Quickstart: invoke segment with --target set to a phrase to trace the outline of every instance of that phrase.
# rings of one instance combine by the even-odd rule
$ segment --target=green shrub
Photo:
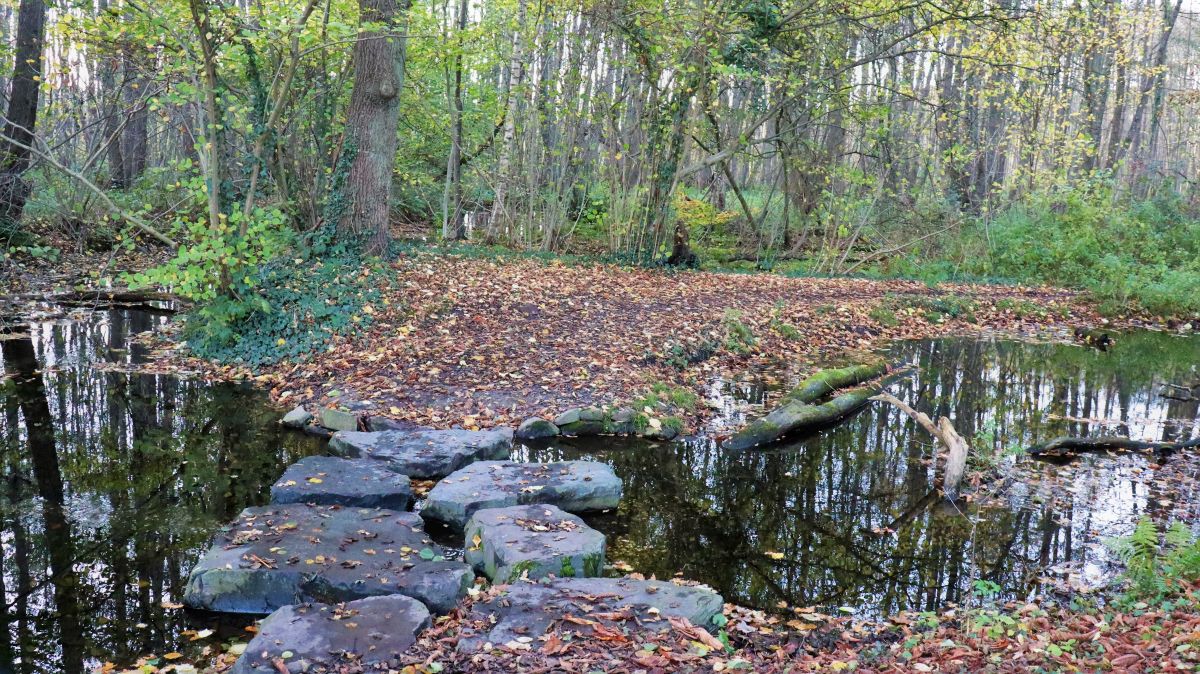
[[[1168,199],[1129,204],[1116,201],[1106,185],[1098,184],[1086,188],[1036,196],[1002,214],[991,223],[986,234],[991,243],[989,256],[974,263],[973,272],[1084,289],[1110,314],[1141,310],[1163,315],[1200,313],[1200,296],[1193,291],[1200,281],[1200,220],[1187,213],[1178,200]]]

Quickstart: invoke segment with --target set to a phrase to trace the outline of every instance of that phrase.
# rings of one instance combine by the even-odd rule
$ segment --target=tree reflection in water
[[[182,646],[180,631],[199,626],[181,611],[163,608],[181,594],[188,570],[216,528],[247,505],[263,502],[267,488],[287,462],[322,449],[315,441],[279,430],[277,413],[266,407],[264,395],[235,385],[209,385],[162,374],[132,374],[119,370],[145,359],[144,347],[130,341],[131,335],[162,326],[166,318],[139,310],[94,313],[89,320],[19,325],[3,334],[0,432],[0,564],[5,627],[0,636],[0,673],[85,672],[105,661],[128,662],[143,653],[162,653]]]
[[[188,649],[184,629],[213,626],[213,620],[162,607],[179,597],[188,571],[214,531],[245,506],[264,502],[268,486],[292,460],[323,449],[315,440],[280,430],[261,393],[233,385],[212,385],[165,375],[121,371],[147,355],[131,335],[162,327],[166,319],[144,311],[94,313],[88,320],[20,325],[3,334],[0,391],[0,596],[5,601],[0,634],[0,673],[84,672],[108,659],[126,665],[140,654]],[[517,448],[516,458],[543,460],[588,457],[611,463],[625,481],[626,496],[618,512],[591,518],[610,538],[610,559],[627,561],[636,571],[668,578],[677,572],[716,587],[729,600],[752,606],[850,606],[863,614],[884,614],[900,609],[930,609],[969,597],[974,579],[992,580],[1011,594],[1025,593],[1046,567],[1071,561],[1097,568],[1107,561],[1099,537],[1122,532],[1143,512],[1163,520],[1200,501],[1167,492],[1141,456],[1087,457],[1067,467],[1009,458],[1017,477],[1003,505],[964,513],[937,498],[930,466],[931,440],[897,410],[871,406],[844,425],[771,451],[726,452],[706,438],[660,445],[604,439]],[[934,415],[948,415],[963,434],[986,446],[1026,445],[1058,434],[1128,433],[1136,437],[1176,439],[1196,433],[1197,402],[1164,400],[1155,394],[1162,382],[1199,381],[1200,341],[1149,333],[1127,337],[1106,354],[1074,346],[964,339],[898,344],[894,355],[920,365],[917,376],[895,384],[892,392]],[[761,385],[714,381],[722,413],[734,413],[733,397],[763,400]],[[1118,425],[1103,427],[1076,419],[1112,418]]]
[[[902,609],[930,609],[969,598],[975,579],[994,581],[1011,596],[1025,596],[1047,567],[1070,561],[1089,573],[1106,568],[1110,561],[1101,537],[1126,532],[1143,511],[1167,518],[1145,456],[1084,457],[1066,468],[1015,456],[1004,460],[1017,477],[1004,506],[983,508],[943,503],[934,493],[931,438],[895,408],[876,404],[841,426],[779,448],[739,453],[722,451],[708,438],[673,445],[632,445],[611,440],[557,442],[523,451],[529,459],[592,458],[612,463],[625,482],[626,496],[618,512],[593,519],[610,537],[610,559],[625,561],[643,573],[669,577],[677,572],[712,585],[733,602],[776,609],[781,601],[791,606],[848,606],[865,615],[882,615]],[[1064,434],[1128,433],[1140,438],[1176,438],[1197,433],[1197,403],[1166,400],[1156,394],[1162,383],[1199,380],[1200,340],[1147,333],[1129,336],[1107,354],[1077,346],[956,338],[896,344],[893,355],[918,365],[917,374],[890,389],[932,415],[947,415],[975,445],[999,452]],[[1070,419],[1116,419],[1116,425],[1091,424]],[[726,385],[723,390],[755,392],[755,388]]]

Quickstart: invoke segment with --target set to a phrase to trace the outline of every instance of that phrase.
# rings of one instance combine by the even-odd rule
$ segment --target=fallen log
[[[780,404],[764,416],[752,422],[723,442],[721,446],[726,449],[741,450],[774,443],[787,436],[808,431],[840,421],[867,403],[881,388],[881,383],[846,390],[823,403],[813,404],[820,398],[848,383],[859,383],[876,378],[888,371],[886,363],[871,364],[823,371],[807,379],[785,396]]]
[[[781,398],[780,404],[796,401],[804,403],[812,403],[837,390],[865,382],[883,375],[889,370],[885,362],[879,361],[871,363],[858,364],[840,368],[822,370],[804,380]]]
[[[947,417],[940,417],[936,424],[925,414],[916,410],[896,397],[882,392],[871,399],[890,403],[914,420],[948,449],[948,456],[943,475],[943,491],[948,499],[953,501],[957,498],[960,484],[964,475],[969,447],[968,443],[957,431]]]
[[[1186,441],[1172,442],[1140,441],[1118,436],[1103,436],[1091,438],[1069,437],[1058,437],[1047,442],[1029,447],[1026,451],[1032,455],[1052,454],[1062,452],[1103,451],[1152,451],[1165,452],[1200,447],[1200,438],[1194,438]]]

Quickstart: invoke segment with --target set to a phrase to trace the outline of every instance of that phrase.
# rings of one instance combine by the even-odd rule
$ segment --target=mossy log
[[[781,405],[793,402],[813,403],[839,389],[855,385],[881,376],[888,371],[888,366],[884,361],[852,365],[840,368],[822,370],[804,380],[781,399]]]
[[[879,385],[868,385],[847,390],[823,403],[811,404],[795,400],[782,404],[763,417],[753,422],[722,443],[723,449],[742,450],[774,443],[789,435],[797,434],[827,426],[845,418],[866,404],[880,389]]]
[[[1104,436],[1092,438],[1061,437],[1027,448],[1027,454],[1039,455],[1069,452],[1098,451],[1172,451],[1200,447],[1200,437],[1178,442],[1164,442],[1140,441],[1118,436]]]

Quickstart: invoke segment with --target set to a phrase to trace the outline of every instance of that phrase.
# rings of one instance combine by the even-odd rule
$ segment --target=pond
[[[986,338],[897,343],[890,356],[919,366],[889,390],[931,413],[950,416],[962,434],[994,452],[995,473],[1010,476],[989,504],[948,504],[935,497],[931,439],[894,408],[874,404],[839,427],[769,451],[721,451],[707,435],[675,443],[635,443],[606,439],[517,447],[520,459],[592,458],[610,463],[625,482],[625,497],[618,511],[590,519],[609,536],[609,561],[648,576],[681,575],[710,584],[730,601],[775,611],[805,606],[875,616],[966,601],[987,581],[1006,598],[1036,592],[1047,574],[1081,586],[1112,574],[1103,538],[1126,533],[1140,516],[1194,520],[1196,468],[1187,454],[1159,458],[1134,454],[1086,456],[1064,465],[1030,459],[1018,450],[1050,436],[1113,433],[1148,439],[1186,438],[1197,432],[1197,401],[1163,398],[1162,385],[1200,381],[1200,340],[1150,332],[1123,336],[1112,350]],[[262,503],[285,464],[325,449],[322,442],[278,427],[278,413],[259,390],[134,367],[149,355],[135,335],[165,327],[168,316],[145,311],[113,310],[20,324],[1,334],[0,431],[0,595],[5,603],[0,634],[0,673],[86,672],[109,660],[125,665],[144,653],[194,652],[207,642],[190,640],[194,630],[215,629],[218,636],[238,633],[246,623],[187,613],[176,606],[190,569],[216,528],[247,506]],[[713,381],[709,403],[724,417],[762,411],[763,383]]]

